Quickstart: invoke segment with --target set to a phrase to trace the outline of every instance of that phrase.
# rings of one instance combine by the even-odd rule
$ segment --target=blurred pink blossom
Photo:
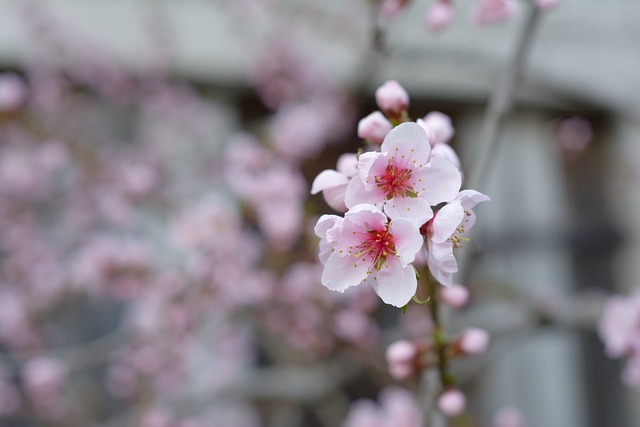
[[[465,411],[466,407],[466,397],[460,390],[456,389],[448,389],[443,392],[438,398],[437,403],[438,408],[444,415],[449,416],[456,416],[461,414]]]
[[[473,6],[471,10],[471,19],[472,23],[480,27],[498,24],[508,20],[515,16],[519,10],[519,4],[517,0],[478,0]]]
[[[430,3],[425,12],[425,18],[424,18],[427,28],[433,32],[440,32],[450,25],[454,17],[454,12],[450,0],[436,0]]]

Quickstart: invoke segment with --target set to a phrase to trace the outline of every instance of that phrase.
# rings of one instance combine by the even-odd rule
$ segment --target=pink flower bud
[[[33,399],[37,401],[42,401],[54,398],[60,391],[67,379],[68,373],[66,365],[59,359],[52,357],[40,357],[32,359],[25,364],[23,368],[23,375],[26,392]]]
[[[480,27],[498,24],[508,20],[516,15],[519,10],[519,3],[515,0],[480,0],[471,10],[471,22]]]
[[[437,0],[427,7],[425,15],[425,22],[429,30],[435,32],[442,31],[450,25],[454,16],[453,9],[449,1]]]
[[[393,126],[384,116],[381,112],[377,111],[372,113],[360,120],[357,131],[359,137],[364,139],[374,144],[381,144],[386,136],[393,127]]]
[[[386,82],[376,90],[375,96],[377,104],[382,111],[388,116],[392,118],[398,118],[401,116],[402,112],[407,110],[409,105],[409,96],[406,90],[395,80],[390,80]]]
[[[0,113],[3,112],[14,111],[22,106],[26,99],[26,94],[27,90],[24,82],[18,75],[11,73],[0,74]]]
[[[470,355],[475,355],[484,352],[488,346],[490,337],[487,331],[479,328],[467,328],[458,339],[458,346],[463,353]]]
[[[460,390],[456,389],[450,389],[443,392],[438,399],[437,404],[439,409],[444,415],[449,416],[456,416],[461,414],[466,408],[466,399],[464,395]]]
[[[561,1],[559,0],[535,0],[535,2],[536,6],[540,8],[542,10],[549,10],[555,7]]]
[[[469,297],[469,292],[467,288],[458,284],[454,284],[449,287],[442,287],[438,294],[439,299],[446,304],[453,308],[457,309],[462,307],[468,303]]]
[[[418,348],[415,344],[406,340],[401,340],[393,343],[388,347],[385,355],[388,365],[390,375],[394,378],[399,380],[408,378],[410,376],[416,371],[416,360],[419,353]]]
[[[378,7],[378,13],[382,16],[388,19],[392,19],[396,17],[408,3],[408,0],[382,0]]]
[[[504,407],[497,412],[494,419],[493,426],[496,427],[524,427],[525,423],[521,413],[517,408],[513,407]]]

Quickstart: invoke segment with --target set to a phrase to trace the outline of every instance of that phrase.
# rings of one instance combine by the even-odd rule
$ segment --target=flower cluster
[[[382,112],[374,112],[359,122],[358,135],[367,140],[371,150],[355,156],[341,158],[337,170],[327,170],[320,173],[313,182],[312,194],[322,192],[328,204],[336,210],[346,211],[343,217],[335,215],[323,215],[316,224],[315,231],[320,240],[320,260],[325,266],[321,282],[330,289],[342,292],[348,288],[363,283],[369,283],[385,303],[400,307],[406,305],[416,293],[417,279],[413,264],[422,248],[427,247],[427,263],[431,273],[442,285],[451,285],[458,268],[454,252],[466,240],[465,233],[475,224],[474,205],[490,199],[485,195],[473,190],[461,190],[462,177],[457,156],[448,143],[454,132],[449,117],[434,111],[416,122],[409,121],[408,114],[409,97],[406,91],[396,81],[388,81],[376,91],[376,101]]]

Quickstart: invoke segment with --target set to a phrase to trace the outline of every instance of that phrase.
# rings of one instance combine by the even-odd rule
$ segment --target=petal
[[[415,257],[424,244],[424,239],[420,233],[419,228],[414,222],[406,219],[392,220],[389,230],[393,238],[397,256],[403,267],[414,261]]]
[[[390,157],[395,157],[398,162],[405,162],[401,164],[413,164],[416,168],[427,164],[431,150],[426,133],[418,124],[411,122],[407,122],[399,125],[390,131],[383,143],[381,147],[382,152],[388,152]]]
[[[343,174],[334,170],[324,170],[317,175],[312,184],[311,193],[314,195],[328,188],[334,187],[342,185],[346,185],[349,181],[347,177]]]
[[[389,200],[385,203],[384,210],[387,215],[393,220],[403,218],[407,219],[413,222],[418,228],[433,217],[433,212],[428,202],[424,198],[404,197],[400,197]]]
[[[375,182],[367,183],[367,179],[370,173],[370,169],[374,162],[379,159],[384,157],[383,153],[377,152],[367,152],[359,155],[357,166],[358,174],[368,190],[374,187]]]
[[[425,187],[424,195],[419,193],[421,197],[425,197],[431,206],[444,202],[450,202],[456,197],[460,189],[461,183],[461,174],[454,164],[442,157],[433,157],[422,175],[416,178],[424,180],[420,183],[426,184],[416,190],[421,190]]]
[[[431,156],[434,157],[440,156],[445,158],[455,165],[458,168],[460,168],[461,164],[459,157],[455,151],[450,145],[446,144],[438,144],[432,148]]]
[[[358,156],[354,153],[345,153],[340,156],[337,161],[337,171],[347,176],[348,177],[352,177],[358,174]]]
[[[437,243],[429,242],[428,249],[428,266],[431,273],[441,285],[449,286],[453,284],[453,274],[458,271],[456,258],[453,253],[453,245],[447,242],[443,243]]]
[[[339,212],[346,212],[347,208],[345,202],[345,196],[347,187],[347,183],[339,186],[323,189],[323,197],[326,203],[333,209]]]
[[[384,193],[376,189],[369,191],[365,189],[363,181],[357,176],[350,180],[345,193],[345,203],[348,209],[360,204],[371,204],[375,205],[383,202],[385,195]]]
[[[488,196],[484,194],[474,190],[467,189],[460,191],[456,199],[460,201],[462,205],[465,210],[469,210],[476,206],[479,203],[492,200]]]
[[[390,257],[379,271],[374,271],[370,276],[372,279],[372,285],[375,291],[385,303],[398,307],[402,307],[408,303],[415,294],[417,287],[417,281],[415,271],[412,265],[410,264],[403,267],[397,257]]]
[[[458,200],[453,202],[449,203],[436,212],[432,225],[432,232],[430,239],[436,243],[443,243],[453,234],[465,218],[465,213],[460,202]]]
[[[329,215],[325,214],[320,217],[317,222],[314,228],[314,231],[317,236],[324,239],[326,238],[327,231],[334,227],[336,223],[344,219],[336,215]]]
[[[329,257],[325,265],[321,278],[321,283],[329,289],[340,292],[344,292],[347,288],[358,285],[367,277],[367,273],[370,266],[368,263],[356,260],[354,256],[342,256],[334,251]]]

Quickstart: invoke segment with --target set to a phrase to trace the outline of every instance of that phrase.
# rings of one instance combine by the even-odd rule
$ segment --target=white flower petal
[[[433,217],[433,212],[428,202],[424,198],[403,197],[402,197],[389,200],[385,203],[384,210],[387,215],[393,220],[404,218],[413,222],[418,228],[421,226]]]
[[[415,271],[411,264],[403,267],[400,262],[396,257],[389,257],[386,262],[379,271],[374,271],[370,276],[372,279],[372,285],[375,291],[385,303],[398,307],[402,307],[408,303],[415,294],[417,287],[417,281]]]
[[[367,277],[367,273],[370,266],[366,262],[358,261],[354,256],[341,256],[339,253],[335,252],[329,256],[324,268],[321,279],[321,283],[329,289],[334,291],[343,292],[349,287],[358,285]]]
[[[414,222],[406,219],[392,220],[389,230],[393,238],[394,245],[396,250],[396,254],[403,266],[405,266],[414,261],[415,257],[422,247],[424,243],[424,239],[420,233],[419,228]]]
[[[372,191],[368,191],[365,189],[363,181],[357,176],[350,180],[347,186],[345,196],[345,204],[348,209],[360,204],[371,204],[375,205],[383,202],[384,200],[385,194],[375,189]]]
[[[420,177],[426,185],[426,192],[419,194],[426,198],[430,205],[433,206],[443,202],[450,202],[457,196],[461,186],[461,174],[456,166],[444,157],[433,157],[427,166],[424,174]],[[421,187],[416,190],[421,190]]]
[[[465,213],[460,201],[455,201],[450,203],[449,203],[436,212],[435,216],[432,223],[432,233],[430,237],[435,243],[443,243],[453,234],[465,218]]]
[[[389,157],[396,157],[399,161],[402,157],[407,164],[412,164],[416,167],[420,167],[420,165],[427,165],[431,150],[427,135],[420,125],[412,122],[407,122],[399,125],[390,131],[386,137],[381,147],[382,152],[388,152]]]
[[[312,184],[311,193],[314,195],[325,189],[347,184],[349,180],[345,175],[341,173],[334,170],[324,170],[317,175]]]

